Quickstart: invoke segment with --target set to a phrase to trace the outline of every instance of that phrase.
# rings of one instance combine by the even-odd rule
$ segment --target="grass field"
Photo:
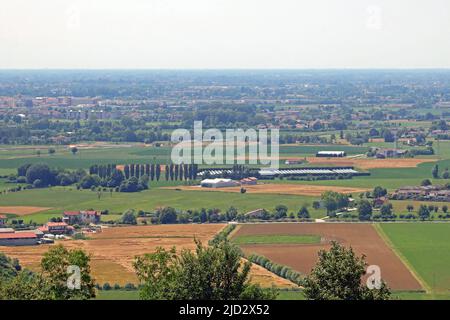
[[[413,270],[426,284],[433,293],[450,293],[450,224],[438,223],[415,223],[413,224],[381,224],[381,229],[389,239],[394,248]]]
[[[155,188],[137,193],[103,193],[99,199],[97,192],[82,190],[77,190],[73,187],[56,187],[48,189],[36,189],[0,195],[0,206],[29,206],[52,207],[52,210],[23,217],[25,221],[44,222],[54,216],[61,216],[63,210],[84,210],[88,209],[103,210],[108,210],[112,213],[121,213],[129,209],[151,211],[158,207],[168,206],[185,210],[189,209],[214,208],[225,210],[233,206],[241,212],[246,212],[260,208],[272,210],[279,204],[285,204],[290,211],[297,212],[302,205],[306,203],[310,204],[314,201],[313,197],[290,195],[245,194],[235,193],[207,192],[207,195],[194,191],[180,191]],[[324,213],[323,209],[315,210],[310,207],[310,214],[314,217],[322,217]]]
[[[320,243],[321,237],[317,235],[278,235],[272,234],[270,235],[243,235],[233,238],[233,242],[240,245],[245,244],[307,244]]]

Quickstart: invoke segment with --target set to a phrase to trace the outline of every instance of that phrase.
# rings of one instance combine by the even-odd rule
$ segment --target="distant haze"
[[[169,68],[450,68],[450,1],[446,0],[209,0],[2,0],[0,11],[0,68],[129,68],[133,69],[146,68],[164,69]]]

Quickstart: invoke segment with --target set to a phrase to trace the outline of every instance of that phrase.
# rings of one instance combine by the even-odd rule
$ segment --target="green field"
[[[242,235],[237,237],[233,238],[233,242],[240,245],[251,244],[309,244],[320,243],[321,237],[317,235]]]
[[[22,217],[26,223],[31,220],[40,223],[47,222],[50,217],[61,216],[63,210],[84,210],[88,209],[107,210],[114,214],[122,213],[128,209],[151,211],[158,207],[170,206],[182,210],[194,210],[216,208],[226,211],[230,206],[234,206],[240,212],[246,212],[260,208],[272,210],[279,204],[284,204],[289,208],[289,212],[297,212],[303,204],[312,204],[315,198],[303,196],[268,194],[247,194],[216,192],[180,191],[176,190],[152,188],[148,190],[136,193],[103,192],[98,198],[98,193],[88,190],[78,190],[74,187],[54,187],[45,189],[34,189],[0,195],[0,206],[32,206],[51,207],[51,210]],[[309,210],[312,217],[323,217],[325,213],[323,209],[315,210],[311,207]],[[103,218],[109,220],[108,215]]]
[[[396,223],[394,224],[380,224],[381,230],[389,239],[394,249],[406,262],[411,268],[425,283],[425,284],[432,293],[450,293],[450,224],[446,223]]]

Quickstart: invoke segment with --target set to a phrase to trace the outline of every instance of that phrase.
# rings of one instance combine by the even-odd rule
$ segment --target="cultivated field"
[[[353,248],[358,255],[366,254],[368,264],[374,264],[380,266],[383,279],[387,282],[390,287],[396,290],[418,290],[422,289],[420,284],[409,270],[379,235],[371,224],[341,224],[323,223],[319,224],[291,223],[276,223],[272,224],[248,224],[240,225],[239,229],[232,236],[236,237],[253,235],[316,235],[321,237],[321,242],[314,244],[260,244],[240,245],[246,254],[256,253],[265,256],[277,263],[289,266],[302,273],[309,273],[317,261],[317,254],[320,249],[328,249],[332,240]]]
[[[425,158],[427,159],[409,158],[387,159],[379,159],[357,158],[328,158],[308,157],[307,160],[309,164],[314,165],[325,165],[348,166],[353,166],[362,169],[392,168],[412,168],[417,167],[420,163],[432,162],[437,161],[437,159]]]
[[[179,225],[161,225],[105,228],[102,233],[94,234],[87,240],[70,240],[57,242],[71,249],[83,249],[91,255],[92,261],[92,273],[97,282],[101,284],[107,282],[111,284],[118,283],[122,285],[129,283],[136,283],[137,279],[132,266],[132,262],[135,256],[153,252],[158,247],[169,249],[173,246],[177,246],[177,250],[195,248],[194,238],[205,244],[226,225],[223,224],[184,224]],[[46,244],[38,246],[10,247],[0,247],[0,251],[14,258],[18,258],[23,266],[33,269],[37,269],[42,256],[51,246]],[[294,286],[290,282],[277,276],[258,266],[253,266],[252,275],[254,281],[266,286],[274,285],[284,287]]]
[[[0,213],[5,214],[13,214],[19,216],[23,216],[49,210],[52,208],[48,207],[43,207],[23,206],[0,206]]]
[[[450,287],[450,224],[446,223],[398,223],[394,224],[380,224],[382,231],[389,239],[393,247],[414,270],[425,283],[428,288],[435,293],[446,293],[448,298]]]
[[[370,189],[364,188],[356,188],[333,186],[306,185],[296,184],[277,184],[273,183],[265,184],[260,184],[256,185],[249,185],[243,186],[247,191],[247,193],[255,194],[276,194],[299,195],[320,197],[323,192],[328,191],[333,191],[348,194],[365,192]],[[176,187],[165,187],[165,189],[178,189],[190,191],[204,191],[241,193],[241,186],[236,187],[214,188],[203,188],[199,186],[178,186]]]

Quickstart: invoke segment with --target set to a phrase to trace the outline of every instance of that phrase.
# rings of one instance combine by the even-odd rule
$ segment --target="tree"
[[[287,215],[288,208],[284,205],[277,205],[275,209],[275,218],[278,219],[285,218]]]
[[[443,180],[444,179],[448,179],[450,178],[450,174],[447,168],[442,175]]]
[[[27,182],[31,184],[36,180],[38,179],[43,183],[41,184],[47,186],[55,183],[55,176],[48,166],[48,165],[40,163],[36,164],[32,164],[26,171],[26,174]]]
[[[312,206],[315,210],[318,210],[320,207],[321,206],[319,201],[313,201]]]
[[[419,208],[418,213],[419,218],[423,221],[429,219],[430,217],[430,211],[427,206],[423,205],[422,204]]]
[[[225,240],[211,246],[203,246],[199,241],[195,241],[196,245],[195,253],[184,248],[178,256],[174,246],[170,251],[159,247],[156,252],[135,258],[133,265],[141,283],[140,298],[146,300],[202,300],[271,299],[276,298],[276,293],[269,289],[263,289],[255,284],[250,284],[249,277],[251,262],[242,262],[240,249]]]
[[[365,256],[357,257],[351,247],[348,249],[333,241],[329,251],[321,250],[318,255],[319,261],[308,276],[303,280],[304,293],[306,298],[312,300],[388,300],[390,296],[390,290],[386,285],[383,280],[379,289],[369,289],[366,285],[362,284],[362,278],[366,273],[367,264],[365,261]]]
[[[73,147],[70,149],[73,155],[74,155],[78,152],[78,148],[77,147]]]
[[[177,222],[177,214],[175,209],[170,207],[166,207],[161,210],[159,216],[159,222],[162,224],[173,224]]]
[[[136,225],[137,223],[136,215],[135,214],[134,210],[127,210],[127,211],[123,213],[121,219],[121,223],[125,224]]]
[[[373,195],[375,198],[379,198],[385,196],[387,194],[387,190],[386,189],[379,186],[378,186],[376,187],[375,187],[373,191]]]
[[[52,155],[55,154],[56,150],[53,148],[49,148],[48,150],[48,154]]]
[[[310,217],[310,215],[306,205],[303,205],[300,209],[298,213],[297,214],[298,218],[303,219],[309,219]]]
[[[362,220],[369,220],[371,219],[372,211],[372,207],[369,201],[365,200],[361,200],[358,205],[358,209],[359,219]]]
[[[439,169],[438,165],[435,165],[432,170],[432,177],[435,179],[439,178]]]
[[[421,186],[427,186],[432,185],[431,181],[429,179],[425,179],[421,182]]]
[[[381,206],[380,211],[381,217],[384,218],[390,218],[392,215],[392,211],[393,207],[391,203],[387,204],[385,204]]]
[[[48,284],[52,294],[52,298],[56,300],[83,299],[83,300],[95,297],[95,283],[90,274],[90,257],[83,250],[77,249],[69,250],[61,245],[57,245],[45,253],[41,261],[41,267],[42,273]],[[69,266],[75,266],[80,269],[80,289],[73,290],[68,287],[68,271]]]
[[[443,205],[442,207],[442,211],[443,213],[447,213],[448,209],[448,206],[447,205]]]
[[[407,207],[406,206],[408,212],[412,212],[414,210],[414,206],[410,204],[408,204]]]
[[[158,181],[160,180],[161,168],[159,164],[156,164],[155,171],[156,180]]]
[[[165,168],[165,180],[168,181],[169,179],[169,170],[170,170],[168,165],[166,165]]]

